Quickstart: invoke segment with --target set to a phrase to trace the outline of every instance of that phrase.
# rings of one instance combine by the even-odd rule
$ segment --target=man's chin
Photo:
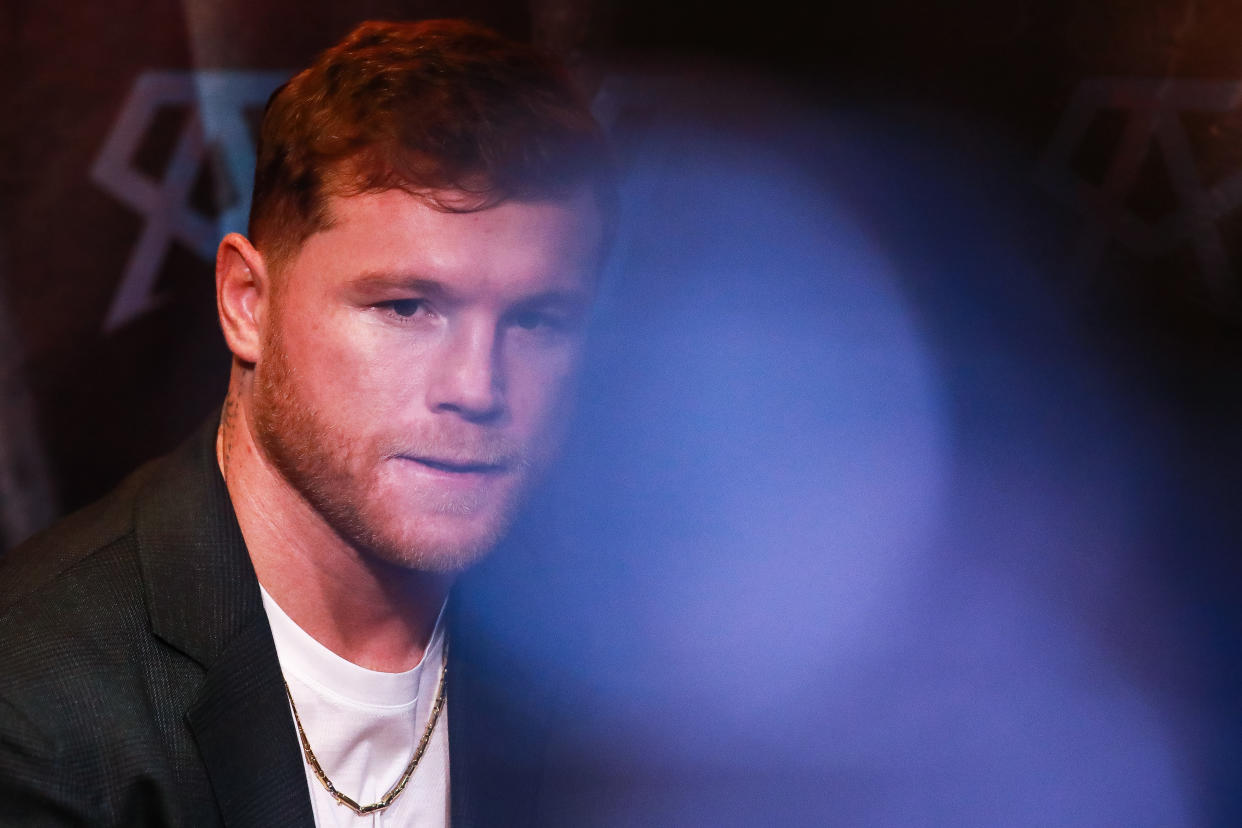
[[[370,554],[386,563],[413,572],[422,572],[439,575],[455,575],[464,572],[486,557],[491,548],[479,549],[408,549],[404,550],[382,549],[372,549]]]
[[[485,557],[500,541],[504,533],[500,521],[482,528],[477,515],[440,513],[431,520],[425,520],[415,529],[361,539],[358,545],[370,555],[388,564],[406,569],[438,574],[456,574],[468,569]]]

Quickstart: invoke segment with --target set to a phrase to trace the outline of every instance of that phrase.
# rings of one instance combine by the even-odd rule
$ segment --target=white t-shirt
[[[420,664],[403,673],[385,673],[362,668],[331,652],[293,622],[263,589],[263,602],[273,634],[281,668],[297,708],[306,737],[321,766],[336,788],[363,806],[379,801],[401,776],[425,730],[436,695],[443,654],[442,612]],[[405,789],[387,809],[361,817],[336,801],[304,762],[316,826],[348,828],[448,828],[449,820],[448,708],[445,704],[428,746]]]

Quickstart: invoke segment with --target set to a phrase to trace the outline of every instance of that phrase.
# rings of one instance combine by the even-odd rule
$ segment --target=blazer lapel
[[[477,796],[487,784],[483,781],[486,770],[474,745],[479,740],[473,708],[478,704],[473,703],[466,691],[469,685],[460,674],[464,670],[469,671],[459,645],[458,635],[450,626],[452,647],[450,653],[452,660],[448,666],[446,696],[448,702],[450,779],[450,820],[454,828],[471,828],[485,824],[477,806]]]
[[[450,750],[450,802],[452,828],[474,828],[498,825],[517,828],[534,825],[535,807],[538,798],[550,698],[545,689],[533,685],[512,669],[506,669],[507,657],[489,645],[485,624],[469,610],[469,599],[463,596],[467,589],[455,589],[449,604],[450,659],[447,675],[447,692]]]
[[[231,642],[211,668],[197,700],[186,716],[197,742],[226,825],[230,828],[310,825],[314,824],[300,752],[288,748],[297,744],[272,638],[267,623],[253,623]]]
[[[215,457],[215,419],[175,454],[145,488],[136,505],[135,525],[152,633],[202,666],[206,674],[195,698],[186,700],[186,720],[196,741],[225,824],[231,828],[314,825],[298,740],[285,696],[278,658],[263,608],[258,584]]]

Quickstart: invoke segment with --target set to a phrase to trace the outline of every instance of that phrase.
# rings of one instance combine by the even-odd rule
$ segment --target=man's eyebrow
[[[454,289],[438,280],[411,274],[378,271],[364,273],[348,281],[349,290],[366,293],[397,290],[414,292],[432,299],[451,300],[458,295]],[[590,306],[592,299],[591,291],[570,288],[564,289],[553,288],[525,296],[516,297],[513,305],[524,307],[558,307],[570,310],[579,310]]]
[[[527,296],[521,297],[515,304],[520,306],[527,307],[541,306],[546,307],[562,307],[575,310],[591,305],[591,295],[588,291],[568,289],[564,290],[556,289],[551,289]]]
[[[350,289],[363,291],[374,290],[406,290],[419,293],[433,298],[452,297],[453,291],[441,282],[437,280],[412,274],[385,272],[366,272],[348,281]]]

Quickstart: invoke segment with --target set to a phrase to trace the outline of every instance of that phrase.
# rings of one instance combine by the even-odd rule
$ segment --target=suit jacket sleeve
[[[91,824],[90,810],[81,797],[82,788],[68,777],[69,762],[61,756],[52,742],[25,713],[4,698],[0,698],[0,826],[85,826]]]

